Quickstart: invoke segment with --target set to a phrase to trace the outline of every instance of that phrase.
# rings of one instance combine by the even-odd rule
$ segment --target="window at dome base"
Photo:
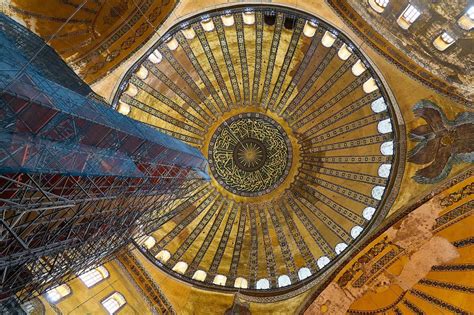
[[[146,232],[154,238],[139,243],[141,252],[165,273],[198,288],[223,292],[244,292],[250,296],[290,296],[302,287],[321,280],[323,276],[344,262],[365,237],[376,229],[396,199],[404,161],[399,153],[406,144],[406,136],[396,114],[399,110],[385,79],[364,52],[340,29],[315,16],[287,7],[245,4],[202,12],[179,21],[162,34],[130,68],[120,84],[113,102],[129,106],[128,117],[142,121],[191,146],[207,158],[209,181],[196,180],[182,189],[175,199],[157,210],[156,230]],[[375,4],[388,10],[393,2],[373,0]],[[157,152],[157,158],[174,159],[171,152]],[[177,176],[172,170],[157,170],[170,177]]]

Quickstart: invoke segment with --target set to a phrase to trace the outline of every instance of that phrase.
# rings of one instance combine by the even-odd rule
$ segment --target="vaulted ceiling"
[[[279,277],[287,275],[291,284],[306,283],[316,277],[385,216],[391,204],[384,191],[395,193],[393,169],[398,170],[397,145],[400,141],[392,104],[379,77],[368,61],[352,42],[335,28],[309,15],[277,7],[267,8],[257,6],[214,12],[196,17],[174,26],[132,69],[121,85],[123,89],[116,97],[118,110],[178,138],[199,149],[208,157],[212,179],[210,183],[197,183],[189,188],[186,196],[164,209],[160,228],[152,234],[158,242],[150,251],[156,262],[166,270],[193,283],[220,289],[215,279],[217,275],[225,276],[224,287],[234,288],[236,279],[240,277],[249,282],[244,289],[255,290],[259,279],[267,279],[271,289],[287,290],[288,279]],[[190,266],[184,271],[175,267],[179,261]],[[171,253],[171,259],[162,260],[162,250]],[[198,270],[206,272],[205,280],[195,275]],[[312,276],[299,272],[302,268],[308,268]]]

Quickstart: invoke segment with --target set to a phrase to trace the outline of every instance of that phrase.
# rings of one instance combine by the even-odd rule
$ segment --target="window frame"
[[[94,287],[110,277],[110,274],[108,270],[105,266],[99,266],[97,267],[92,269],[78,276],[78,277],[85,286],[89,289],[93,288]],[[100,268],[100,267],[104,268],[107,274],[107,276],[96,282],[90,286],[88,286],[84,280],[81,277],[93,271],[97,271],[98,273],[102,274],[101,272],[96,269]]]
[[[44,294],[45,299],[50,303],[55,304],[56,304],[62,301],[68,297],[72,295],[72,293],[73,293],[71,288],[67,283],[63,283],[63,284],[58,285],[47,290]],[[60,297],[58,300],[54,301],[51,300],[48,296],[48,292],[54,290],[59,287],[65,285],[69,289],[69,293]]]
[[[124,295],[118,291],[114,291],[99,302],[101,303],[101,304],[108,314],[113,315],[117,314],[121,309],[125,307],[128,303]],[[118,294],[124,298],[125,303],[123,304],[117,309],[112,313],[108,310],[104,304],[104,302],[113,296],[114,294]]]

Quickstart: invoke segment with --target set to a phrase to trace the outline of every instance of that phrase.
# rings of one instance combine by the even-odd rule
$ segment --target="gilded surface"
[[[269,192],[282,182],[287,174],[291,163],[291,143],[280,126],[270,118],[257,113],[245,113],[225,121],[216,131],[212,138],[209,148],[208,157],[211,170],[218,182],[232,193],[247,196],[255,196]]]

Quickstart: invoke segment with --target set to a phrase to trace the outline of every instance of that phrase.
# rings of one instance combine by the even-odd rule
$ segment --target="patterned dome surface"
[[[196,285],[225,290],[244,290],[250,294],[287,291],[316,279],[328,268],[351,250],[360,239],[383,219],[393,200],[393,184],[398,161],[396,143],[400,141],[393,106],[387,96],[386,89],[370,63],[347,37],[330,25],[304,13],[278,7],[257,6],[253,7],[234,7],[199,15],[174,26],[128,72],[115,99],[118,110],[200,149],[209,161],[210,182],[195,182],[185,189],[182,198],[174,201],[160,212],[156,230],[151,234],[156,241],[145,249],[150,259],[170,274]]]

